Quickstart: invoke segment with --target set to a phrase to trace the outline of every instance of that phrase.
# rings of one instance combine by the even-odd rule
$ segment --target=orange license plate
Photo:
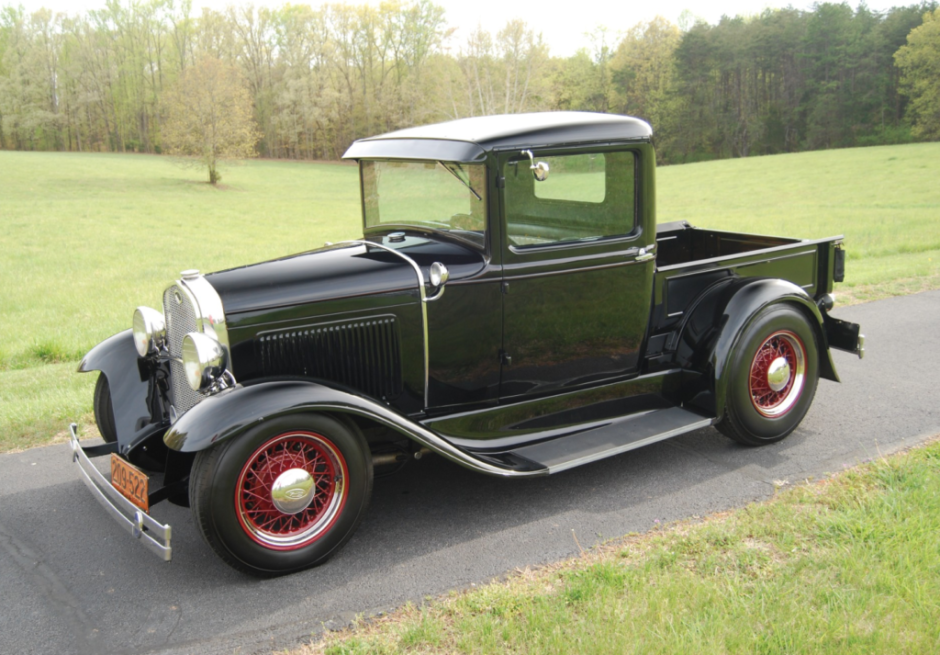
[[[149,479],[147,475],[112,452],[111,457],[111,483],[117,490],[135,505],[144,511],[149,513]]]

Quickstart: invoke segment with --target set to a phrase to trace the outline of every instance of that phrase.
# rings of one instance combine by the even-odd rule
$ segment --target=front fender
[[[839,382],[828,344],[822,313],[805,291],[793,283],[779,279],[750,279],[739,280],[714,288],[698,302],[683,328],[680,341],[686,353],[700,353],[688,356],[688,369],[696,374],[696,392],[689,401],[717,418],[722,418],[729,381],[727,373],[735,348],[742,333],[758,312],[771,305],[781,303],[791,304],[801,311],[816,334],[818,343],[820,377]]]
[[[329,412],[365,417],[395,431],[465,467],[486,474],[505,477],[521,477],[547,474],[547,469],[534,471],[516,471],[500,467],[479,459],[461,450],[433,431],[420,424],[369,398],[321,384],[302,380],[264,382],[247,386],[238,386],[202,400],[182,416],[164,436],[164,442],[171,449],[182,452],[197,452],[236,437],[271,417],[306,412]]]
[[[155,372],[152,364],[140,359],[133,341],[132,330],[128,329],[109,338],[92,348],[83,358],[78,367],[78,372],[99,371],[106,376],[110,387],[117,439],[122,453],[126,453],[136,445],[150,436],[165,423],[163,409],[155,383]]]

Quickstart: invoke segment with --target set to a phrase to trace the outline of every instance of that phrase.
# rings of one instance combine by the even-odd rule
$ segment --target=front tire
[[[370,452],[363,437],[342,423],[325,415],[304,414],[277,417],[258,425],[242,435],[197,454],[190,478],[190,501],[195,520],[206,541],[224,561],[236,569],[256,576],[269,577],[298,571],[324,562],[349,540],[361,520],[370,499],[373,476]]]
[[[94,393],[93,407],[95,420],[100,434],[103,440],[107,443],[114,443],[117,439],[113,409],[112,399],[109,384],[107,378],[104,373],[100,373],[97,380]]]
[[[735,348],[728,371],[729,379],[724,416],[716,426],[723,434],[744,445],[757,446],[777,442],[788,436],[802,421],[812,403],[817,385],[819,356],[815,332],[801,312],[788,305],[774,305],[760,311],[742,333]]]

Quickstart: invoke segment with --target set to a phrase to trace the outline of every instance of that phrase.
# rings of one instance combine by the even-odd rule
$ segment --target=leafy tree
[[[587,110],[592,108],[589,96],[592,94],[593,82],[595,77],[594,64],[587,49],[581,49],[569,58],[552,60],[554,65],[551,74],[551,107],[560,110]]]
[[[756,16],[724,18],[713,26],[686,12],[678,28],[660,17],[621,34],[618,24],[598,28],[590,35],[593,46],[567,58],[550,58],[548,45],[521,20],[508,21],[501,30],[471,32],[455,45],[442,8],[431,0],[387,0],[357,4],[285,3],[279,9],[250,7],[194,13],[192,0],[102,0],[100,9],[72,16],[0,6],[0,149],[165,152],[170,144],[169,105],[180,102],[180,80],[205,57],[221,61],[237,89],[247,93],[263,157],[338,158],[354,139],[380,132],[467,115],[563,109],[628,113],[650,120],[657,133],[658,155],[666,163],[813,149],[911,141],[911,121],[921,138],[936,138],[929,117],[938,103],[930,84],[940,77],[930,62],[936,17],[907,43],[907,38],[937,6],[935,0],[878,12],[844,3],[818,3],[810,9],[769,9]]]
[[[901,72],[901,84],[903,92],[911,98],[907,113],[912,121],[914,135],[923,139],[940,139],[940,8],[924,15],[922,25],[912,30],[907,38],[907,44],[899,48],[894,57],[897,65]]]
[[[672,87],[675,65],[675,51],[682,37],[679,27],[658,16],[647,23],[640,23],[630,29],[617,47],[610,64],[612,73],[613,96],[611,109],[615,112],[643,117],[658,129],[666,125],[668,116],[674,108],[668,93]]]
[[[162,133],[166,151],[170,154],[191,157],[195,162],[208,168],[209,182],[215,184],[222,178],[217,169],[220,160],[252,157],[256,155],[255,147],[260,137],[252,117],[252,104],[251,97],[237,69],[215,58],[203,57],[193,66],[185,70],[174,87],[165,93],[166,118]]]

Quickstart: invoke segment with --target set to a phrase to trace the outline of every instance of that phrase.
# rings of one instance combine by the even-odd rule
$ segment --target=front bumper
[[[135,537],[147,548],[166,561],[171,561],[172,550],[170,545],[171,535],[171,527],[160,523],[134,505],[117,490],[92,463],[78,439],[77,425],[73,423],[69,426],[72,460],[78,467],[83,481],[96,499],[121,526]],[[95,455],[106,454],[104,449]]]

